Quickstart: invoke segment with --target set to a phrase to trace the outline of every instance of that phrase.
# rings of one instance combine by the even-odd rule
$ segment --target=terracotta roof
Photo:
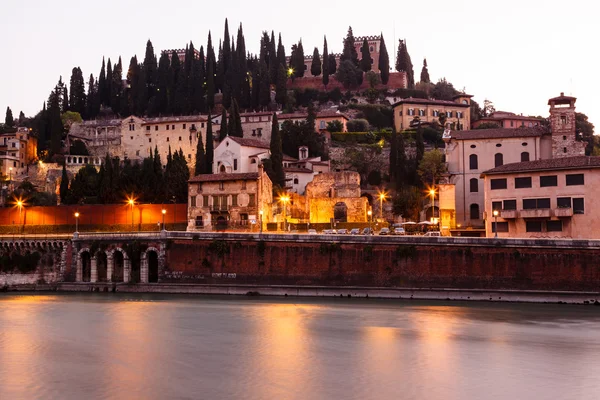
[[[261,140],[249,138],[243,138],[232,136],[227,136],[227,138],[228,138],[239,144],[243,146],[250,147],[269,149],[270,148],[269,143],[266,142]]]
[[[451,98],[456,99],[462,97],[466,97],[471,98],[475,96],[467,94],[461,93],[460,93],[455,95]]]
[[[297,161],[297,159],[293,157],[289,156],[285,154],[283,154],[283,160],[290,161]]]
[[[286,167],[288,168],[284,168],[284,172],[297,173],[313,173],[315,172],[307,168],[295,167]]]
[[[546,128],[536,127],[529,128],[527,127],[521,127],[517,128],[500,128],[472,130],[458,131],[451,131],[450,136],[452,139],[463,140],[472,140],[486,139],[507,138],[534,137],[541,136],[547,132]]]
[[[549,99],[548,104],[549,105],[551,105],[552,102],[559,103],[569,103],[573,100],[577,100],[575,99],[577,98],[569,96],[565,96],[563,92],[561,92],[560,96],[553,98]]]
[[[240,115],[241,117],[260,116],[272,116],[273,112],[248,112],[246,113],[241,113]]]
[[[79,124],[88,127],[114,127],[121,126],[122,120],[120,119],[111,119],[109,120],[91,120],[83,121],[80,123],[76,123],[72,125]]]
[[[199,115],[193,116],[162,117],[150,118],[144,118],[142,124],[143,125],[159,123],[172,122],[206,122],[208,117]]]
[[[499,115],[497,116],[493,114],[487,117],[482,118],[477,121],[498,121],[510,119],[517,120],[530,120],[541,121],[544,119],[532,116],[526,116],[518,115],[511,113],[507,113],[505,114]]]
[[[471,106],[467,104],[463,104],[452,101],[441,100],[425,99],[409,97],[410,98],[402,99],[391,106],[395,107],[400,104],[421,104],[430,105],[451,106],[467,108]]]
[[[532,161],[508,164],[483,172],[482,175],[501,174],[550,170],[579,169],[600,168],[600,156],[575,156],[573,157],[569,157],[550,159]]]
[[[247,180],[255,180],[259,178],[259,172],[253,172],[251,173],[232,173],[210,174],[204,174],[198,175],[190,179],[188,182],[217,182],[224,181]]]

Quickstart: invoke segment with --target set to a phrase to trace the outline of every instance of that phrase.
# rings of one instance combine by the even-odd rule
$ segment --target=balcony
[[[504,219],[516,219],[517,217],[517,211],[515,210],[501,210],[500,213],[500,217]]]
[[[231,206],[227,205],[212,205],[214,206],[210,206],[210,211],[213,212],[227,212],[230,210]]]
[[[569,207],[570,208],[558,208],[553,210],[554,217],[572,217],[573,215],[573,209]]]
[[[525,210],[520,210],[519,214],[520,218],[547,218],[551,217],[551,210],[549,209],[529,209]]]

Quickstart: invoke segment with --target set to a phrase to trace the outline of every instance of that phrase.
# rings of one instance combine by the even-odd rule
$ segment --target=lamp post
[[[382,205],[384,200],[386,200],[386,196],[387,196],[385,192],[380,192],[378,196],[380,201],[380,220],[384,219],[383,218],[383,213],[382,215],[383,209],[383,205]]]
[[[369,235],[371,232],[371,227],[372,215],[372,211],[370,210],[368,210],[367,213],[369,221]]]
[[[432,187],[429,192],[429,193],[431,196],[431,200],[432,218],[432,223],[435,216],[435,188]]]
[[[163,229],[161,230],[166,231],[165,222],[165,215],[167,211],[167,210],[163,208],[161,211],[162,215],[162,225]]]
[[[259,213],[260,232],[261,236],[262,235],[263,227],[263,210],[260,210]]]
[[[493,213],[494,219],[495,217],[494,228],[495,233],[494,237],[496,238],[498,237],[497,226],[497,218],[499,213],[498,210],[494,210]]]
[[[19,209],[19,224],[21,223],[22,213],[22,209],[24,204],[23,201],[19,199],[20,200],[17,200],[16,204]]]
[[[80,213],[79,212],[75,212],[74,217],[75,215],[76,222],[76,226],[75,233],[78,234],[78,219],[80,215]]]
[[[287,226],[286,213],[287,203],[290,199],[291,198],[287,195],[282,195],[281,197],[280,195],[280,200],[283,204],[283,229],[285,233],[287,230]]]
[[[130,205],[131,209],[131,229],[133,233],[134,227],[134,221],[133,208],[135,201],[133,197],[132,197],[128,199],[128,204]]]

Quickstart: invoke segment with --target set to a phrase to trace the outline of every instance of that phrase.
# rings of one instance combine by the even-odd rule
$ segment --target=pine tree
[[[101,106],[106,105],[106,69],[105,60],[103,56],[101,71],[98,80],[98,93],[99,101]]]
[[[270,153],[271,167],[273,171],[273,176],[271,177],[272,183],[282,188],[285,187],[285,173],[283,169],[283,162],[282,141],[276,112],[275,114],[274,112],[272,122],[272,127],[270,143]]]
[[[219,137],[219,142],[221,142],[228,134],[227,116],[227,112],[226,109],[223,109],[223,112],[221,117],[221,121]]]
[[[83,77],[82,70],[78,67],[72,68],[72,74],[70,80],[70,107],[72,111],[77,112],[83,117],[86,118],[86,104],[85,83]]]
[[[424,59],[421,73],[420,80],[422,83],[430,83],[430,79],[428,71],[427,63],[426,59]]]
[[[321,75],[322,70],[321,67],[321,61],[317,47],[315,47],[313,53],[312,61],[311,66],[311,73],[313,76],[317,76]]]
[[[329,82],[329,56],[327,42],[326,37],[324,37],[323,53],[322,70],[322,76],[323,74],[322,80],[325,87],[327,87],[327,86]]]
[[[214,157],[214,145],[212,129],[212,118],[209,112],[207,121],[206,142],[206,156],[205,163],[206,161],[205,170],[205,174],[213,174],[212,166]]]
[[[407,86],[410,90],[414,88],[414,72],[412,63],[407,48],[406,42],[400,39],[398,48],[396,64],[396,70],[400,72],[406,72],[407,76]]]
[[[69,98],[67,88],[65,84],[62,88],[61,107],[61,113],[64,113],[70,110],[69,103]]]
[[[386,85],[389,80],[389,68],[390,70],[389,61],[389,55],[385,43],[384,38],[382,32],[380,36],[381,38],[380,46],[379,63],[380,75],[382,84]]]
[[[206,68],[206,92],[207,100],[206,100],[209,111],[214,107],[215,83],[215,57],[214,50],[212,46],[211,35],[209,30],[207,49]]]
[[[344,43],[343,52],[340,59],[340,63],[346,60],[351,61],[355,66],[359,67],[358,56],[355,46],[355,39],[353,35],[352,29],[353,28],[349,27],[347,35],[345,39],[344,38]]]
[[[287,97],[287,91],[286,87],[287,81],[287,77],[286,73],[285,66],[280,64],[279,66],[278,81],[276,85],[276,102],[282,106],[285,106],[286,101]]]
[[[6,110],[5,122],[5,126],[9,128],[13,128],[14,126],[14,120],[13,116],[12,111],[8,106]]]
[[[367,72],[371,70],[373,61],[369,50],[369,46],[366,36],[363,40],[363,43],[361,49],[361,55],[362,57],[360,63],[360,68],[361,66],[362,71]]]
[[[61,176],[61,181],[59,189],[60,201],[61,204],[67,204],[67,200],[69,196],[69,181],[65,163],[63,163],[62,175]]]

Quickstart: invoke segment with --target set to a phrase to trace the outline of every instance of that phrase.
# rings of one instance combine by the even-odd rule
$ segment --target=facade
[[[28,164],[37,159],[37,139],[30,134],[29,128],[18,128],[16,132],[12,133],[7,133],[0,135],[0,173],[13,179],[26,173],[28,168]]]
[[[268,143],[270,142],[272,123],[273,112],[253,112],[249,113],[241,113],[240,116],[244,138],[250,138],[260,140]],[[213,131],[216,132],[215,136],[219,138],[220,132],[220,125],[222,118],[222,113],[213,117]]]
[[[594,206],[594,200],[600,198],[600,157],[574,156],[504,165],[484,172],[486,228],[487,236],[492,238],[498,230],[498,237],[534,238],[547,237],[582,239],[600,239],[600,209]],[[494,218],[494,211],[498,211],[498,216]]]
[[[301,146],[298,151],[298,160],[287,156],[284,157],[284,170],[286,177],[286,190],[289,192],[301,195],[305,195],[306,186],[313,180],[314,176],[322,173],[326,173],[330,172],[330,165],[329,161],[322,161],[320,157],[309,157],[309,149],[305,146]]]
[[[411,128],[416,116],[423,123],[428,123],[439,122],[439,117],[442,113],[446,115],[446,128],[450,128],[460,130],[470,127],[470,103],[471,95],[462,94],[455,96],[454,101],[437,100],[412,98],[403,99],[393,104],[394,124],[397,132]]]
[[[88,151],[91,156],[105,157],[107,153],[112,157],[122,157],[121,146],[121,133],[122,119],[111,119],[109,120],[92,120],[73,123],[67,136],[67,141],[66,145],[69,150],[72,141],[80,140],[85,144]]]
[[[175,52],[182,63],[185,61],[186,53],[186,49],[171,49],[167,50],[163,50],[161,53],[162,54],[166,53],[169,57],[169,60],[172,56],[172,53]],[[199,50],[195,49],[194,54],[196,59],[199,59],[200,55],[200,54]]]
[[[335,121],[340,121],[343,126],[342,133],[347,131],[346,125],[350,118],[346,115],[337,111],[324,111],[316,113],[315,124],[315,128],[318,132],[323,133],[329,133],[327,129],[327,123]],[[308,113],[292,113],[290,114],[282,114],[278,115],[278,120],[281,129],[282,123],[288,120],[295,122],[302,122],[308,118]]]
[[[217,226],[230,227],[251,230],[258,230],[262,221],[263,227],[272,220],[270,209],[272,201],[272,183],[260,165],[258,171],[249,173],[222,173],[198,175],[189,180],[188,189],[189,196],[188,207],[188,231],[211,230]]]
[[[492,113],[487,117],[482,118],[472,123],[472,129],[476,129],[483,124],[489,123],[496,124],[500,128],[512,128],[527,127],[529,128],[541,126],[543,119],[536,117],[517,115],[511,112],[498,111],[493,113]]]

